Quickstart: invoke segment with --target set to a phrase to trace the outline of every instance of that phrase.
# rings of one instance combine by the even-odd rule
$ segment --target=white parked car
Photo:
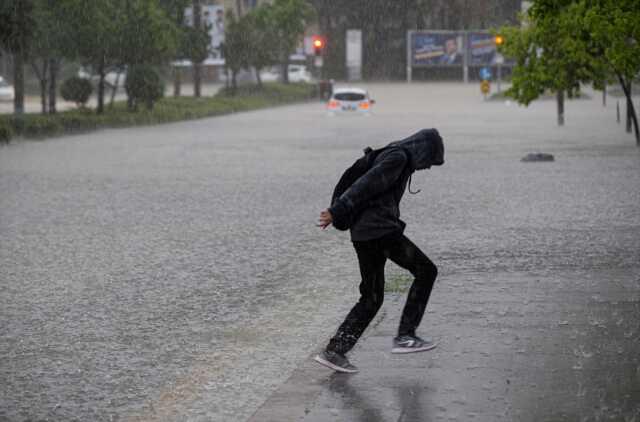
[[[262,82],[275,82],[280,80],[280,74],[276,67],[268,69],[267,69],[260,72],[260,78]]]
[[[119,79],[118,76],[118,72],[114,71],[106,72],[105,79],[105,84],[112,88],[116,86],[116,81],[119,87],[123,87],[125,83],[126,79],[126,71],[119,72]],[[99,75],[92,73],[88,69],[84,68],[80,68],[77,73],[78,77],[91,80],[93,82],[97,83],[99,80]]]
[[[0,101],[13,101],[14,99],[15,94],[14,87],[5,81],[3,77],[1,75],[0,78]]]
[[[352,87],[348,87],[344,88],[338,88],[334,90],[327,104],[327,111],[331,113],[361,113],[368,114],[371,110],[373,104],[375,104],[375,100],[371,99],[368,92],[364,89]]]
[[[310,73],[307,69],[305,65],[290,64],[288,67],[288,73],[289,81],[294,83],[298,82],[302,82],[311,83],[313,79]],[[261,71],[260,75],[262,82],[276,82],[281,80],[280,67],[276,66],[266,70]]]
[[[308,83],[312,82],[312,78],[311,74],[304,65],[296,65],[292,64],[288,66],[289,80],[291,82],[304,82]]]

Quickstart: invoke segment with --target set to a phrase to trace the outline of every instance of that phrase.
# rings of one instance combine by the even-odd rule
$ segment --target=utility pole
[[[17,116],[22,116],[25,110],[24,101],[24,85],[25,79],[24,72],[25,52],[27,44],[26,27],[25,23],[26,19],[25,5],[23,1],[21,1],[16,3],[15,12],[15,17],[19,28],[17,36],[17,48],[14,49],[13,54],[14,76],[14,114]]]
[[[563,127],[564,123],[564,91],[562,90],[558,90],[557,95],[557,99],[558,125]]]
[[[499,94],[501,93],[502,71],[502,65],[504,62],[504,56],[498,51],[496,51],[495,59],[497,66],[497,93]],[[495,38],[495,43],[497,50],[504,42],[504,37],[501,35],[497,35]]]
[[[201,97],[202,62],[195,63],[194,61],[193,66],[193,72],[194,94],[195,97]],[[193,20],[194,28],[198,31],[202,31],[202,23],[201,14],[202,16],[201,1],[199,0],[192,0],[193,12]]]

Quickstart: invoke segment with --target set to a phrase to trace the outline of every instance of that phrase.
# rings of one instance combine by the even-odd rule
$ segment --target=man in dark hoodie
[[[359,287],[361,296],[322,353],[315,357],[316,361],[339,372],[357,372],[357,368],[348,361],[345,354],[352,349],[381,306],[384,298],[384,268],[387,258],[410,272],[414,277],[401,318],[397,336],[393,340],[392,353],[404,353],[419,352],[432,349],[437,345],[431,340],[417,337],[416,330],[423,316],[437,273],[437,268],[429,258],[403,234],[405,223],[400,219],[399,204],[412,173],[417,170],[427,169],[444,163],[444,149],[442,139],[436,129],[425,129],[405,139],[391,143],[379,152],[369,170],[355,181],[341,196],[333,199],[331,207],[321,212],[318,225],[324,229],[333,223],[336,227],[346,226],[346,221],[354,221],[350,228],[351,239],[357,253],[362,280]]]

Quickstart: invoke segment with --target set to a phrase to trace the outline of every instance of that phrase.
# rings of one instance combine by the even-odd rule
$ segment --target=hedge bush
[[[126,102],[116,102],[113,108],[107,106],[103,114],[97,114],[92,110],[85,108],[60,112],[54,115],[26,114],[19,120],[10,115],[0,116],[0,140],[4,129],[9,138],[17,133],[26,138],[41,138],[72,133],[86,132],[102,128],[117,127],[126,127],[174,122],[200,118],[217,116],[296,102],[308,101],[316,97],[316,86],[308,84],[296,84],[284,85],[276,83],[265,84],[263,90],[253,86],[241,87],[233,96],[229,90],[223,89],[214,97],[173,97],[160,99],[152,110],[144,108],[135,112],[129,110]]]
[[[0,120],[0,143],[8,143],[13,136],[14,132],[13,126],[9,120],[10,119],[4,119]]]
[[[152,66],[146,65],[137,65],[129,67],[125,84],[125,89],[129,98],[130,105],[135,111],[139,104],[145,104],[148,111],[152,110],[154,105],[159,99],[163,97],[164,90],[164,86],[158,74]]]
[[[61,95],[64,100],[76,103],[80,107],[85,105],[91,96],[93,89],[91,82],[86,79],[75,76],[65,80],[61,87]]]

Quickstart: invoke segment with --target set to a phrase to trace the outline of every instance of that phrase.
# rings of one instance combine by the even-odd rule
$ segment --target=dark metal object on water
[[[554,157],[552,154],[544,153],[530,153],[521,159],[522,162],[551,162],[555,161]]]

